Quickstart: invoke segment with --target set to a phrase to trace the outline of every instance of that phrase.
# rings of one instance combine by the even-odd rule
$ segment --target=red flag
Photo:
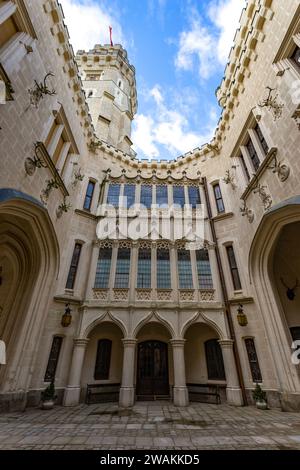
[[[110,34],[110,43],[112,47],[113,45],[112,32],[112,28],[113,27],[109,26]]]

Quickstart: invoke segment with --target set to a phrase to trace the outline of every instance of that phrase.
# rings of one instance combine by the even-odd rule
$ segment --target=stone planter
[[[54,405],[54,400],[46,400],[41,402],[41,409],[48,410],[53,409]]]
[[[256,405],[257,409],[264,410],[268,409],[267,408],[267,402],[264,400],[258,400],[260,401],[256,401]]]

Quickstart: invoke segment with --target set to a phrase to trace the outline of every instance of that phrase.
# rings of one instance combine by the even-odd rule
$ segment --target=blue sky
[[[245,5],[245,0],[97,0],[60,0],[65,13],[65,21],[69,30],[71,42],[75,50],[92,48],[96,43],[104,44],[109,42],[109,24],[113,27],[114,43],[120,43],[127,49],[130,62],[135,66],[139,106],[133,126],[132,139],[139,158],[156,159],[172,159],[209,141],[212,137],[220,115],[220,111],[215,96],[215,90],[220,83],[242,10]]]

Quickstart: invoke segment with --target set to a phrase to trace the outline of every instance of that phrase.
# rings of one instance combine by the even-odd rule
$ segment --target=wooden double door
[[[153,340],[154,341],[146,341],[138,344],[137,376],[137,388],[136,393],[138,398],[151,399],[155,399],[161,397],[168,397],[170,393],[169,386],[168,359],[168,347],[167,343]]]

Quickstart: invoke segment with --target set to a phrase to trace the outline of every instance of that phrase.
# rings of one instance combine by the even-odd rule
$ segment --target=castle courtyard
[[[104,450],[132,450],[136,449],[151,450],[167,449],[198,450],[300,450],[300,414],[272,410],[260,411],[253,407],[234,407],[224,404],[219,405],[203,403],[194,403],[185,408],[177,407],[168,402],[161,401],[157,402],[138,402],[130,409],[120,409],[117,404],[80,405],[70,408],[57,406],[51,411],[29,408],[24,412],[15,412],[0,414],[0,450]]]

